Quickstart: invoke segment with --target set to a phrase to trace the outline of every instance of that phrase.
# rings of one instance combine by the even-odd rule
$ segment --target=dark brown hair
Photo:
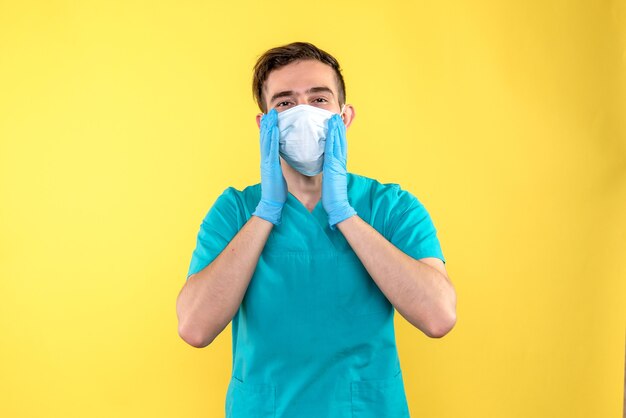
[[[310,43],[304,42],[295,42],[289,44],[273,48],[265,52],[257,61],[254,67],[253,82],[253,95],[261,111],[265,113],[266,109],[265,99],[263,89],[270,72],[296,61],[305,60],[317,60],[328,65],[334,69],[338,88],[339,102],[340,106],[345,103],[345,85],[338,61],[331,55]]]

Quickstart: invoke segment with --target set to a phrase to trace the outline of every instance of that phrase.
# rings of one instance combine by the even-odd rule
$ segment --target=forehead
[[[274,93],[281,91],[292,90],[298,92],[303,92],[309,88],[320,86],[327,86],[337,94],[335,73],[333,67],[316,60],[305,60],[294,62],[270,72],[265,84],[265,90],[266,96],[270,96]]]

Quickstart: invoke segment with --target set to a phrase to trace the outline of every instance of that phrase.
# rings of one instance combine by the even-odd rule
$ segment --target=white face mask
[[[318,107],[302,104],[278,113],[279,143],[279,153],[287,162],[294,169],[307,176],[313,176],[322,172],[323,166],[323,158],[327,133],[327,122],[335,113]],[[345,108],[345,103],[342,108],[341,116]]]

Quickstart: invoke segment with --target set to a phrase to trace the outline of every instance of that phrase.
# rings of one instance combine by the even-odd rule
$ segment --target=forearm
[[[256,216],[251,217],[220,254],[207,266],[202,270],[188,279],[177,299],[177,312],[179,324],[179,335],[190,344],[197,347],[203,347],[211,343],[216,336],[227,326],[237,311],[242,301],[261,254],[272,228],[273,224]]]
[[[440,337],[450,330],[456,319],[456,295],[451,282],[441,273],[432,267],[409,256],[400,250],[358,216],[352,216],[337,225],[367,270],[382,292],[404,318],[427,335],[433,337]]]

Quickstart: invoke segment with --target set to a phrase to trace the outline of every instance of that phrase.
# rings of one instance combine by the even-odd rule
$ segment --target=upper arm
[[[417,260],[432,260],[425,264],[435,263],[438,271],[447,276],[442,266],[446,261],[437,235],[437,231],[429,213],[421,202],[412,194],[396,185],[395,187],[389,187],[387,192],[391,195],[388,199],[391,203],[388,209],[388,226],[386,238],[404,253]]]
[[[197,242],[191,258],[187,275],[187,280],[195,273],[199,272],[212,262],[222,251],[228,244],[240,229],[242,216],[242,204],[237,197],[238,191],[230,186],[218,197],[201,223],[199,231],[197,235]]]

